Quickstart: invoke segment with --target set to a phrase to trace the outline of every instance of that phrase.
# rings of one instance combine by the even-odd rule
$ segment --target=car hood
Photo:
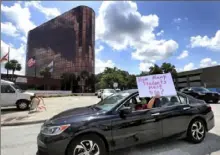
[[[26,95],[34,96],[34,93],[26,91],[25,92],[21,92]]]
[[[54,116],[50,119],[47,121],[47,125],[48,123],[51,124],[70,123],[84,121],[90,120],[92,116],[101,114],[103,111],[94,107],[95,106],[90,106],[86,107],[83,107],[70,109],[62,112]]]

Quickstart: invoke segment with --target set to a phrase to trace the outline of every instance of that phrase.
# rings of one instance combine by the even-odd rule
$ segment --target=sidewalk
[[[55,115],[59,113],[68,109],[79,107],[81,107],[91,105],[97,103],[100,99],[94,96],[71,96],[69,97],[62,97],[48,98],[44,98],[44,101],[46,105],[47,111],[37,112],[29,114],[28,115],[29,111],[19,111],[13,107],[12,109],[8,109],[2,108],[1,113],[1,126],[8,126],[23,125],[28,124],[41,123]]]

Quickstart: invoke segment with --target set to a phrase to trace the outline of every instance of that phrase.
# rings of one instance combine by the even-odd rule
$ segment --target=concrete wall
[[[27,90],[28,92],[32,92],[40,96],[45,96],[43,97],[50,96],[66,96],[71,95],[75,96],[73,95],[80,96],[93,96],[96,94],[94,93],[73,93],[70,91],[64,91],[60,90],[56,91],[43,91],[35,90],[37,91],[33,90]]]

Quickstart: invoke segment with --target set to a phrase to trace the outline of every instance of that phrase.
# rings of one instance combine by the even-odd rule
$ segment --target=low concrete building
[[[220,65],[211,67],[203,68],[202,68],[194,70],[189,71],[179,72],[177,78],[174,80],[176,88],[179,89],[186,87],[198,87],[203,86],[207,88],[220,88]]]

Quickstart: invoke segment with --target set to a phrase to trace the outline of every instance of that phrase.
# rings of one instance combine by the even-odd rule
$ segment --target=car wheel
[[[193,143],[199,143],[203,141],[206,135],[206,130],[205,125],[203,120],[199,119],[194,119],[196,120],[193,120],[190,124],[188,128],[187,135],[188,140]]]
[[[77,138],[76,140],[72,141],[68,147],[67,151],[67,155],[107,155],[107,153],[104,141],[98,136],[94,134],[86,134],[88,135],[84,135]]]
[[[20,101],[17,103],[17,108],[20,110],[25,110],[29,108],[29,102],[24,100]]]

